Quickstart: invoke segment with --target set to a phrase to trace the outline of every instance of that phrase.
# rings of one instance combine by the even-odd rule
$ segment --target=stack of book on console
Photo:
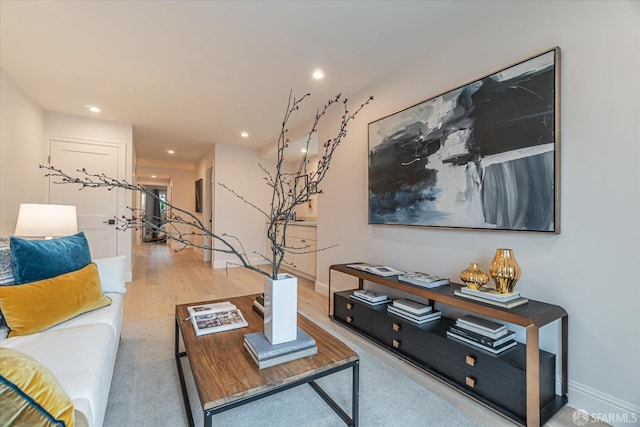
[[[186,307],[193,325],[196,336],[200,336],[206,334],[220,332],[248,326],[248,325],[241,312],[236,306],[228,302],[222,302]]]
[[[296,340],[274,345],[272,345],[262,331],[245,335],[244,341],[244,345],[251,357],[258,366],[259,369],[262,369],[301,358],[317,354],[317,348],[315,340],[300,328],[298,326]]]
[[[384,277],[388,277],[393,276],[404,273],[404,272],[396,269],[392,267],[384,265],[375,265],[364,263],[358,263],[356,264],[351,264],[347,265],[347,267],[363,271]]]
[[[432,288],[440,286],[450,284],[450,279],[441,277],[430,274],[418,272],[410,272],[398,276],[398,280],[401,281],[413,284],[414,285],[426,288]]]
[[[264,294],[259,294],[261,295],[257,295],[253,303],[252,307],[254,311],[255,311],[263,317],[264,317],[264,310],[265,312],[264,303]]]
[[[397,299],[399,300],[394,300],[392,305],[387,306],[387,311],[390,313],[417,324],[421,324],[432,321],[437,320],[441,318],[441,312],[433,310],[432,306],[405,299]]]
[[[470,315],[466,315],[458,319],[455,324],[451,326],[447,332],[448,337],[467,343],[494,354],[499,354],[506,350],[516,346],[515,336],[515,332],[509,330],[502,324]]]
[[[382,293],[371,290],[365,289],[357,289],[359,290],[354,290],[350,297],[358,301],[363,302],[369,305],[375,306],[387,303],[391,301],[387,295]]]
[[[463,287],[459,290],[455,290],[454,295],[458,296],[505,308],[513,308],[528,303],[528,299],[520,296],[519,292],[503,293],[498,293],[495,289],[483,287],[479,289],[471,289],[467,287]]]

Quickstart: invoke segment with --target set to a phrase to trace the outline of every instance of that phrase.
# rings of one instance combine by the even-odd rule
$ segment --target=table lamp
[[[78,232],[76,206],[64,205],[42,204],[31,204],[21,203],[18,216],[16,228],[14,234],[14,236],[50,239],[56,237],[72,235]]]

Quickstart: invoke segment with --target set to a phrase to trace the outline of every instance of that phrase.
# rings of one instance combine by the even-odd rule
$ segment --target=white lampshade
[[[17,223],[14,235],[24,237],[43,237],[47,238],[72,235],[78,232],[76,206],[44,204],[23,204],[20,205]]]

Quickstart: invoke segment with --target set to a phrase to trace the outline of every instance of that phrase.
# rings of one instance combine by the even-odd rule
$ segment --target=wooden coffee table
[[[225,299],[240,309],[248,323],[248,327],[196,337],[190,320],[184,321],[188,317],[187,306],[198,305],[216,301],[208,301],[177,305],[175,312],[175,355],[181,386],[184,405],[190,427],[194,425],[186,387],[182,365],[180,358],[186,356],[189,362],[204,415],[204,427],[211,427],[213,415],[268,396],[302,384],[308,383],[342,419],[348,426],[358,426],[359,372],[359,357],[357,353],[306,318],[298,314],[298,326],[315,339],[318,349],[318,354],[259,370],[243,346],[244,335],[264,330],[263,318],[251,308],[255,295]],[[314,380],[348,368],[352,368],[352,409],[350,417]],[[180,335],[184,343],[185,351],[181,353],[179,349]]]

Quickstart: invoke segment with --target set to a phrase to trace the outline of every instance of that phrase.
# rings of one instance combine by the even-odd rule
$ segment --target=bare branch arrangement
[[[225,234],[217,234],[208,229],[197,216],[166,201],[142,186],[132,184],[124,180],[113,179],[103,174],[91,174],[84,169],[78,170],[81,176],[72,176],[50,165],[39,167],[49,170],[45,175],[57,179],[56,183],[79,185],[79,189],[94,188],[121,189],[140,192],[167,205],[169,213],[163,225],[159,224],[156,218],[149,218],[144,211],[136,208],[129,208],[132,215],[116,218],[119,230],[147,228],[165,234],[167,238],[182,244],[183,248],[192,247],[235,255],[239,265],[277,280],[286,252],[298,254],[309,252],[307,247],[294,247],[286,242],[286,231],[296,207],[306,202],[311,194],[317,191],[321,194],[320,185],[327,173],[335,151],[347,133],[347,126],[365,106],[372,101],[374,97],[370,97],[353,112],[349,112],[347,99],[341,100],[340,94],[329,100],[322,108],[318,109],[311,127],[306,137],[306,151],[294,172],[285,172],[285,151],[289,144],[287,124],[294,113],[300,109],[302,103],[309,94],[297,99],[290,94],[277,145],[277,153],[275,171],[270,171],[261,164],[259,166],[264,173],[264,180],[271,190],[272,195],[269,211],[261,208],[248,200],[232,188],[224,184],[219,185],[262,214],[266,219],[268,226],[267,236],[270,243],[270,254],[257,254],[270,264],[271,271],[266,271],[252,264],[244,247],[236,236]],[[310,143],[317,132],[320,121],[331,109],[339,104],[343,105],[344,110],[337,133],[319,148],[317,169],[313,172],[308,170],[309,163],[307,154]],[[194,243],[191,238],[195,236],[211,237],[211,245]],[[181,231],[184,227],[193,230],[189,232]]]

